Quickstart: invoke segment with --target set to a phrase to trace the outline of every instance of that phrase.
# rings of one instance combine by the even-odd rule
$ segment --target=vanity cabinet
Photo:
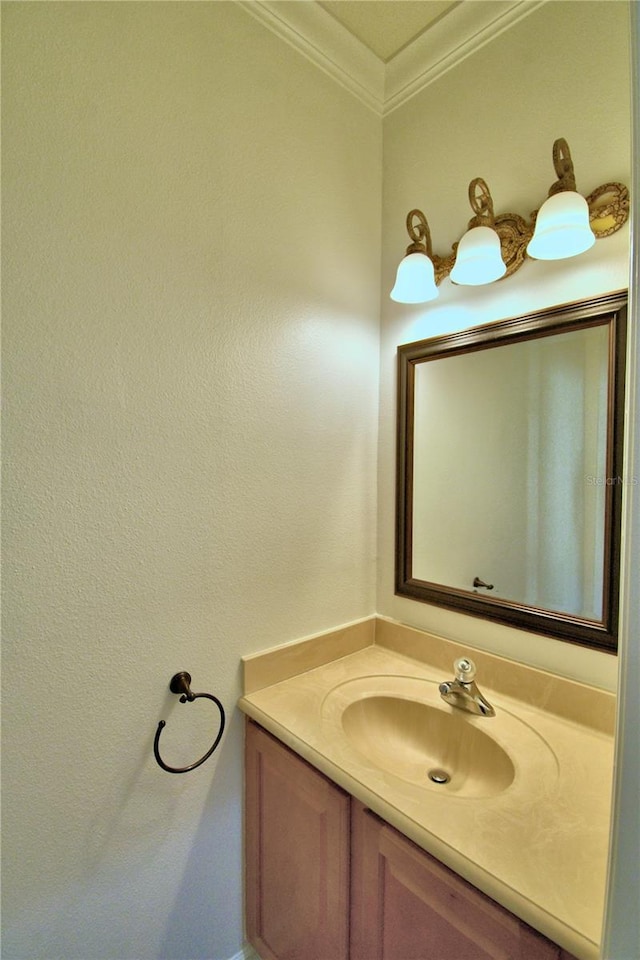
[[[349,960],[350,796],[253,722],[248,722],[246,732],[246,792],[245,803],[246,921],[248,938],[262,960]]]
[[[574,958],[472,886],[375,815],[255,723],[246,722],[246,901],[247,937],[262,960],[570,960]]]
[[[558,960],[561,956],[559,948],[457,875],[354,800],[352,834],[351,960],[422,960],[427,957],[436,960]]]

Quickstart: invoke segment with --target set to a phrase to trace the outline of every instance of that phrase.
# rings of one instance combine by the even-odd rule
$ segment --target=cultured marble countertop
[[[468,881],[581,960],[598,960],[605,892],[613,760],[613,717],[615,698],[610,694],[379,618],[244,659],[245,693],[239,703],[241,709],[364,804]],[[345,703],[356,694],[416,696],[442,707],[437,690],[439,682],[452,679],[453,658],[470,655],[478,667],[477,685],[496,709],[495,718],[468,717],[508,752],[515,766],[515,777],[509,788],[490,796],[469,796],[441,791],[436,785],[420,786],[380,768],[357,750],[344,734],[340,718]]]

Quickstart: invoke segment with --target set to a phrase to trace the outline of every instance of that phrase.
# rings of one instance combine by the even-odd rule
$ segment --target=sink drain
[[[450,780],[450,775],[445,771],[441,769],[433,769],[428,772],[428,778],[433,782],[437,784],[447,784]]]

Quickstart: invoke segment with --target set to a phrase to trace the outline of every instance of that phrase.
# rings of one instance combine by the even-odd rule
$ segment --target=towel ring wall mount
[[[193,763],[184,767],[171,767],[162,760],[159,750],[159,742],[161,733],[166,724],[164,720],[159,721],[154,740],[154,752],[155,758],[160,767],[167,772],[176,774],[189,772],[204,763],[213,753],[221,740],[225,726],[225,714],[223,706],[219,699],[212,694],[204,693],[193,693],[190,687],[191,677],[187,671],[181,671],[173,676],[168,687],[173,694],[180,695],[180,703],[192,702],[199,698],[205,698],[213,701],[218,708],[220,714],[219,729],[212,746],[202,757]]]

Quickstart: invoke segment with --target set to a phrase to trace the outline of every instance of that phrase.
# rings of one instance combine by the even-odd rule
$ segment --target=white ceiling
[[[385,63],[393,57],[458,4],[458,0],[328,0],[324,2],[320,1],[319,5],[338,21]]]
[[[243,9],[296,49],[380,116],[385,116],[486,44],[549,0],[235,0]]]

